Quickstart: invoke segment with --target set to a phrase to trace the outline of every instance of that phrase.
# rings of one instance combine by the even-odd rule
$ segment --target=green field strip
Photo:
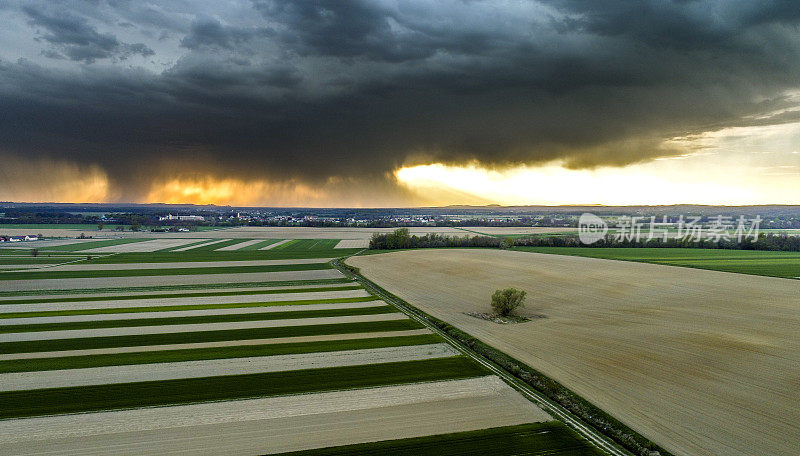
[[[92,309],[82,309],[4,313],[0,315],[0,319],[15,318],[46,317],[76,315],[93,315],[123,313],[156,312],[169,311],[216,309],[258,307],[277,307],[291,305],[329,304],[366,302],[380,299],[372,295],[363,297],[335,298],[304,300],[271,301],[263,302],[229,303],[194,304],[188,304],[164,306],[150,306]]]
[[[437,334],[420,335],[310,342],[258,345],[248,345],[193,349],[185,349],[92,355],[29,359],[4,360],[0,365],[0,373],[25,372],[85,368],[122,365],[144,364],[252,357],[339,351],[431,344],[445,342]]]
[[[269,250],[276,251],[283,251],[292,250],[291,247],[293,245],[299,243],[300,240],[294,239],[277,246]]]
[[[6,300],[0,301],[0,309],[3,305],[14,304],[31,304],[48,303],[71,302],[85,302],[119,300],[154,299],[171,298],[235,296],[269,294],[294,293],[338,291],[343,291],[361,288],[358,284],[347,285],[312,288],[278,288],[270,290],[259,290],[237,291],[183,293],[169,294],[128,295],[112,296],[80,297],[56,298],[43,298]],[[1,313],[0,318],[5,318]]]
[[[0,265],[28,265],[51,264],[59,264],[72,259],[78,260],[86,257],[80,256],[68,258],[44,257],[29,257],[25,258],[4,258],[0,257]]]
[[[486,371],[468,358],[459,356],[431,360],[398,362],[377,364],[256,374],[103,385],[0,392],[0,418],[8,418],[96,411],[162,405],[168,405],[294,394],[373,387],[427,381],[441,381],[468,378],[486,375]]]
[[[30,247],[25,249],[20,249],[0,248],[0,258],[17,257],[27,257],[31,258],[32,256],[30,252],[34,247]],[[84,257],[85,259],[85,255],[74,252],[62,252],[47,250],[49,251],[40,251],[38,258],[47,258]]]
[[[181,252],[175,252],[178,254],[190,253],[203,252],[208,252],[213,251],[219,248],[228,246],[240,243],[249,240],[247,239],[232,239],[225,241],[202,246],[193,249],[189,249],[185,251]]]
[[[800,276],[800,252],[711,249],[671,248],[602,248],[580,247],[519,247],[514,250],[539,253],[554,254],[637,262],[703,269],[727,272],[785,278],[792,278]]]
[[[596,448],[562,423],[557,421],[542,422],[462,432],[349,445],[283,453],[278,456],[360,456],[364,455],[409,456],[482,456],[486,455],[497,456],[601,456],[605,453]]]
[[[4,354],[70,350],[174,344],[274,338],[339,334],[346,334],[366,332],[399,331],[425,328],[424,326],[410,319],[367,322],[323,324],[314,325],[241,329],[136,335],[97,337],[11,342],[0,343],[0,353]]]
[[[298,286],[332,284],[353,283],[349,278],[333,278],[331,279],[320,279],[277,281],[221,283],[217,284],[193,284],[156,286],[87,288],[77,289],[62,289],[23,291],[0,291],[0,297],[37,296],[42,296],[68,294],[89,294],[123,292],[142,292],[175,291],[203,289],[228,289],[262,287]]]
[[[255,244],[247,246],[237,251],[241,252],[250,251],[255,251],[273,244],[280,241],[280,239],[267,239]]]
[[[93,270],[83,271],[46,271],[16,272],[0,274],[0,280],[32,280],[55,279],[90,278],[108,278],[154,276],[168,276],[210,274],[229,274],[287,271],[297,271],[331,269],[331,265],[327,263],[310,263],[308,264],[290,264],[247,266],[217,267],[182,268],[154,269]]]
[[[292,319],[314,318],[397,313],[398,309],[388,305],[377,305],[373,307],[317,310],[304,310],[280,312],[269,312],[238,314],[204,315],[200,316],[132,319],[91,321],[18,325],[8,325],[0,326],[0,334],[53,331],[95,329],[110,328],[193,324],[258,321]]]
[[[58,246],[48,247],[44,247],[40,250],[47,251],[74,252],[97,248],[133,243],[146,241],[151,239],[137,238],[124,238],[122,239],[101,240],[93,241],[78,241],[74,244],[69,244]]]

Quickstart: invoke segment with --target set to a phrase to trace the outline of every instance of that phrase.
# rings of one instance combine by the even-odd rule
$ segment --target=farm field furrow
[[[252,454],[282,452],[347,444],[481,429],[485,427],[506,426],[550,419],[494,376],[431,382],[245,400],[44,417],[0,421],[0,446],[10,454],[28,455],[46,451],[51,454],[66,454],[99,452],[149,454]]]
[[[463,356],[441,358],[314,369],[273,372],[243,375],[225,375],[214,377],[186,378],[170,380],[68,387],[15,391],[0,391],[0,418],[7,418],[53,414],[84,412],[159,405],[193,403],[199,402],[317,392],[353,388],[363,388],[414,382],[447,380],[483,376],[485,371]]]
[[[0,343],[0,354],[41,352],[61,350],[78,350],[172,344],[176,344],[241,340],[355,333],[420,329],[421,325],[408,319],[395,318],[394,314],[389,314],[389,319],[382,316],[339,317],[332,319],[317,319],[298,326],[288,325],[286,319],[277,325],[254,328],[252,323],[235,325],[248,327],[243,329],[237,329],[178,332],[162,332],[146,334],[136,334],[123,336],[89,337],[66,339],[40,339],[22,342],[12,342]]]
[[[800,343],[795,335],[800,324],[800,283],[792,280],[624,261],[512,251],[455,249],[449,250],[419,250],[350,258],[348,263],[360,268],[363,274],[383,287],[435,317],[448,322],[497,349],[546,374],[658,444],[679,455],[739,455],[792,454],[800,444],[796,423],[800,421],[800,390],[793,386],[800,373]],[[527,306],[521,313],[536,318],[526,323],[500,325],[468,316],[464,312],[487,312],[490,294],[496,289],[509,286],[525,289],[529,295]]]
[[[97,355],[137,353],[155,351],[187,350],[237,346],[242,347],[250,345],[293,344],[312,342],[323,342],[362,339],[370,339],[413,336],[432,335],[427,329],[406,330],[344,334],[333,334],[310,336],[280,337],[269,339],[230,340],[215,342],[207,342],[142,346],[132,346],[96,349],[51,351],[51,352],[17,353],[0,355],[1,361],[64,357],[88,357]],[[38,368],[38,364],[32,366]]]
[[[63,290],[79,288],[88,289],[188,285],[228,284],[233,283],[262,283],[267,282],[330,279],[339,279],[343,277],[341,273],[334,269],[319,269],[315,270],[285,271],[229,274],[196,274],[126,277],[91,277],[63,279],[0,280],[0,291],[25,291],[50,289]]]
[[[165,237],[154,239],[127,238],[88,244],[86,250],[47,260],[70,264],[28,262],[43,269],[19,272],[0,272],[0,454],[71,454],[82,453],[123,454],[214,453],[223,447],[226,453],[262,454],[421,436],[548,421],[550,416],[422,325],[381,300],[331,266],[330,259],[356,251],[352,248],[335,249],[341,239],[289,239],[231,236],[216,240],[213,236]],[[22,252],[5,260],[29,259]]]
[[[408,346],[438,343],[442,340],[432,334],[423,334],[407,336],[398,336],[397,331],[384,336],[369,332],[366,339],[355,339],[342,336],[338,338],[330,337],[308,337],[312,341],[287,343],[285,339],[302,339],[300,338],[286,338],[274,340],[262,339],[265,343],[258,345],[245,343],[248,341],[230,341],[224,345],[200,348],[167,349],[171,347],[180,347],[180,345],[166,346],[150,346],[148,351],[134,351],[136,347],[123,347],[127,352],[116,349],[96,350],[90,355],[73,355],[81,351],[51,352],[56,354],[65,353],[73,356],[58,356],[49,358],[29,357],[22,359],[4,359],[0,367],[0,373],[25,372],[87,368],[141,364],[163,363],[282,355],[293,354],[332,352],[347,350]],[[183,344],[187,347],[193,344]]]
[[[348,281],[347,283],[328,283],[300,285],[254,287],[250,288],[244,287],[237,287],[230,291],[221,291],[217,288],[193,288],[189,290],[183,290],[152,292],[148,292],[147,299],[182,297],[228,296],[240,295],[303,292],[314,289],[321,291],[340,291],[359,287],[359,285]],[[86,290],[79,290],[86,293],[64,294],[48,294],[37,297],[11,296],[0,296],[0,305],[7,304],[43,303],[64,302],[99,301],[112,299],[116,300],[143,299],[141,294],[130,294],[130,291],[121,291],[101,293],[96,293]]]
[[[365,296],[361,297],[324,299],[297,300],[275,301],[240,302],[201,304],[186,304],[172,305],[168,302],[160,306],[94,308],[90,306],[86,308],[69,310],[58,310],[23,312],[12,312],[0,314],[0,319],[7,318],[31,318],[76,315],[96,315],[120,313],[155,312],[212,309],[226,309],[256,307],[276,307],[294,305],[306,305],[340,303],[351,303],[373,301],[373,296]]]
[[[308,259],[295,259],[261,260],[222,261],[159,263],[131,263],[107,264],[100,266],[90,263],[78,263],[51,267],[47,271],[101,271],[149,269],[197,268],[219,268],[242,267],[287,265],[298,264],[306,264],[327,263],[332,258],[312,258]]]
[[[208,323],[170,324],[147,326],[132,326],[94,329],[60,330],[36,332],[6,333],[0,335],[0,350],[7,344],[12,344],[21,342],[42,341],[65,339],[105,338],[109,337],[149,335],[175,333],[179,334],[201,332],[212,332],[232,330],[315,325],[326,325],[343,323],[370,322],[405,319],[404,315],[394,312],[387,312],[376,314],[282,319],[278,320],[266,320]]]
[[[119,277],[164,276],[203,274],[230,274],[287,271],[330,269],[330,265],[323,262],[313,263],[283,264],[244,266],[216,267],[180,267],[163,269],[159,268],[148,268],[132,269],[128,268],[120,269],[90,269],[66,270],[62,271],[54,270],[23,272],[8,272],[0,275],[0,280],[24,280],[49,279],[102,277],[114,278]]]
[[[67,322],[60,322],[4,325],[0,326],[0,335],[18,334],[29,332],[36,332],[41,335],[47,332],[63,332],[111,328],[155,327],[159,325],[170,326],[220,323],[302,319],[362,315],[371,315],[389,313],[395,313],[396,309],[380,301],[374,301],[368,306],[359,305],[327,309],[314,309],[286,310],[279,307],[253,313],[242,312],[230,313],[215,313],[190,316],[159,317],[151,316],[147,318],[104,319]]]
[[[321,300],[370,297],[369,293],[362,289],[347,289],[335,291],[307,291],[255,294],[250,294],[219,296],[203,296],[156,298],[147,298],[116,300],[101,300],[34,303],[20,304],[10,304],[0,303],[0,316],[7,313],[82,310],[90,311],[100,309],[115,309],[161,307],[179,308],[183,306],[192,306],[226,304],[251,304],[290,301]]]
[[[192,310],[144,311],[131,313],[123,311],[116,313],[92,313],[95,309],[86,309],[87,313],[52,316],[32,316],[8,318],[0,318],[0,330],[12,325],[31,325],[78,322],[96,322],[114,320],[125,320],[159,318],[172,318],[261,313],[349,309],[366,308],[386,305],[381,301],[365,301],[363,302],[349,302],[318,304],[286,305],[277,305],[271,302],[269,306],[257,307],[243,307],[207,308]]]
[[[413,361],[453,357],[458,354],[445,343],[325,352],[278,355],[255,357],[207,359],[196,361],[170,362],[97,367],[11,373],[0,374],[0,392],[74,387],[78,386],[101,385],[240,375],[279,372],[385,363]]]

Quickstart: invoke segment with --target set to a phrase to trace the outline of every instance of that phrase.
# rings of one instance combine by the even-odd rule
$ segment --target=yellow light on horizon
[[[738,184],[721,176],[707,175],[705,180],[694,178],[695,173],[685,173],[659,172],[657,165],[638,165],[621,168],[602,168],[591,170],[574,170],[565,168],[557,163],[539,167],[519,166],[501,170],[488,169],[476,163],[458,166],[436,163],[400,168],[394,173],[398,183],[418,194],[425,195],[435,204],[457,204],[461,202],[447,200],[446,193],[455,191],[479,197],[496,204],[507,205],[568,205],[573,204],[640,205],[696,204],[727,205],[770,203],[797,203],[798,193],[774,196],[742,181]]]

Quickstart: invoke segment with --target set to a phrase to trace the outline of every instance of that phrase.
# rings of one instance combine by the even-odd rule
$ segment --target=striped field
[[[78,256],[37,260],[21,254],[18,266],[43,266],[47,268],[0,272],[0,454],[169,454],[266,454],[463,432],[548,421],[551,417],[439,337],[332,268],[328,260],[350,250],[337,247],[339,240],[187,239],[136,240],[127,239],[52,246]],[[3,255],[5,265],[12,265],[15,257]],[[301,435],[296,430],[311,427],[316,431]]]

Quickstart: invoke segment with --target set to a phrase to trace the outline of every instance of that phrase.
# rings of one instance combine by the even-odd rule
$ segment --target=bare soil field
[[[363,239],[365,240],[358,239],[354,240],[341,240],[335,247],[336,249],[357,248],[365,248],[369,247],[369,240]]]
[[[67,330],[13,333],[0,334],[0,343],[7,342],[45,340],[132,335],[159,334],[189,332],[278,327],[312,325],[400,320],[408,318],[403,313],[387,313],[381,314],[307,318],[297,319],[272,320],[217,323],[187,324],[109,328],[77,330]]]
[[[0,291],[26,291],[51,289],[55,290],[83,288],[138,287],[214,284],[226,283],[308,280],[342,278],[343,276],[340,272],[334,269],[324,269],[322,270],[287,271],[251,273],[221,274],[195,274],[168,276],[151,276],[108,278],[46,279],[28,280],[12,280],[0,281]]]
[[[30,359],[58,357],[96,355],[101,354],[111,354],[173,350],[223,347],[257,345],[280,344],[350,340],[372,338],[382,338],[433,334],[427,329],[376,332],[309,336],[282,337],[266,339],[232,340],[228,341],[173,344],[154,345],[146,346],[118,347],[110,348],[24,353],[0,354],[0,361],[16,359]]]
[[[138,382],[234,375],[243,375],[261,373],[350,366],[443,358],[459,355],[455,350],[446,343],[326,352],[240,358],[213,359],[209,360],[127,365],[44,371],[9,373],[0,374],[0,391],[18,391],[39,389]]]
[[[800,342],[800,283],[792,280],[620,261],[496,250],[417,250],[352,258],[347,261],[383,287],[435,317],[448,322],[551,377],[677,455],[795,455],[800,447]],[[526,323],[500,325],[468,316],[463,312],[486,312],[493,290],[511,285],[528,291],[527,313],[546,316]]]
[[[97,454],[262,454],[444,433],[549,420],[548,416],[497,378],[492,376],[479,378],[247,400],[32,418],[0,421],[0,453],[11,455],[54,454]]]

